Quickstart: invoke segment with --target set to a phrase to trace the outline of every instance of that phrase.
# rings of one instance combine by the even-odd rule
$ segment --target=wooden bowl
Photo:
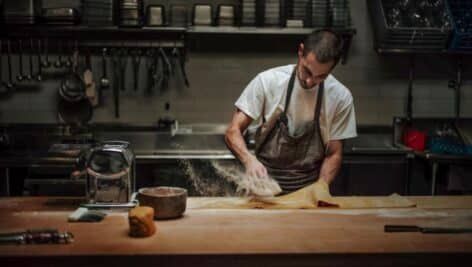
[[[154,217],[156,220],[161,219],[172,219],[181,217],[186,210],[187,190],[183,188],[175,187],[168,187],[163,186],[159,187],[151,187],[143,188],[139,189],[137,197],[138,201],[141,206],[148,206],[153,207],[155,212]]]

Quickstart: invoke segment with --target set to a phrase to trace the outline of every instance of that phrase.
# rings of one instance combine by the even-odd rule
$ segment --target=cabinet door
[[[405,157],[400,155],[398,156],[359,156],[346,161],[344,162],[345,173],[344,177],[345,181],[346,195],[363,195],[367,196],[382,195],[389,195],[394,193],[405,194],[405,185],[407,181],[407,172],[408,162]]]
[[[349,168],[350,165],[343,162],[339,171],[336,177],[330,185],[330,193],[334,196],[346,196],[348,191],[347,184],[348,186]]]

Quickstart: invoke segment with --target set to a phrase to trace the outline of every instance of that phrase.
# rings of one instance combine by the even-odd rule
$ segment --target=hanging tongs
[[[165,91],[168,87],[168,83],[170,75],[173,73],[171,62],[168,57],[165,51],[162,47],[159,47],[159,59],[161,60],[162,64],[162,80],[160,88],[164,89]]]
[[[187,88],[189,87],[189,81],[186,73],[185,66],[185,58],[184,53],[181,53],[179,48],[175,47],[174,47],[172,51],[172,55],[174,59],[178,61],[181,73],[184,80],[184,82]]]

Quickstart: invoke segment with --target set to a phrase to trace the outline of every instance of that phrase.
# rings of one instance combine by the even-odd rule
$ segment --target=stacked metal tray
[[[123,27],[139,27],[143,25],[143,0],[120,0],[119,5],[120,16],[119,25]]]
[[[310,22],[308,18],[310,17],[311,11],[311,0],[288,0],[288,1],[287,5],[289,10],[288,14],[287,19],[294,20],[302,21],[304,27],[309,26]]]
[[[256,0],[242,0],[241,7],[241,21],[242,25],[247,26],[255,26],[256,24]]]
[[[330,0],[329,7],[330,5],[330,13],[331,23],[330,23],[332,27],[347,27],[351,25],[351,21],[349,9],[349,4],[348,0]],[[314,2],[318,0],[313,0]]]
[[[92,26],[112,26],[114,23],[114,6],[115,0],[83,0],[83,21],[85,25]]]
[[[220,26],[231,26],[235,25],[235,7],[232,5],[223,5],[223,4],[218,6],[216,24]]]
[[[188,25],[188,13],[187,6],[185,5],[175,4],[177,5],[172,5],[170,9],[170,17],[171,25],[175,27],[187,27]]]
[[[264,25],[269,26],[280,26],[281,24],[281,1],[279,0],[265,0],[264,11]]]
[[[330,8],[329,4],[329,0],[312,0],[311,7],[311,23],[310,23],[312,27],[327,27],[329,24],[329,12]]]

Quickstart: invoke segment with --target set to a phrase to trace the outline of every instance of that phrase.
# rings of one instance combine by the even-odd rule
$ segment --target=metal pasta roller
[[[128,142],[120,141],[106,141],[90,149],[85,155],[82,162],[85,169],[86,179],[86,189],[87,203],[81,206],[91,208],[130,208],[136,205],[133,194],[135,190],[135,156]]]

